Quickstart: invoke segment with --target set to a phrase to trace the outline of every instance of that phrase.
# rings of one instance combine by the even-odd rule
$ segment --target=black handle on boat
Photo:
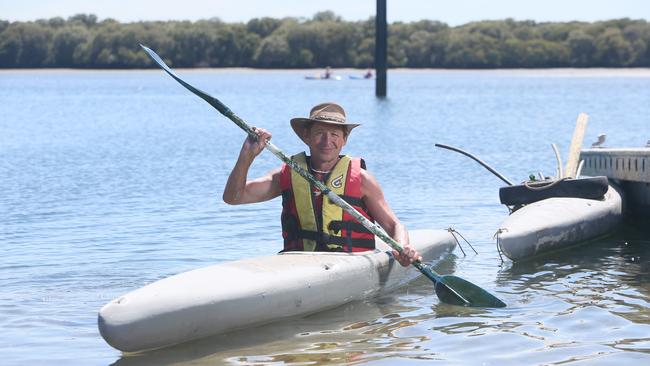
[[[446,149],[457,152],[469,157],[477,162],[507,184],[511,186],[514,184],[501,174],[480,159],[469,153],[461,149],[454,147],[442,144],[435,143],[436,148],[437,147]]]
[[[436,294],[444,302],[457,305],[480,307],[505,307],[506,304],[482,288],[456,276],[442,276],[438,274],[429,266],[417,260],[413,265],[434,282]],[[355,209],[291,159],[271,143],[267,141],[265,148],[270,151],[300,175],[314,185],[333,202],[350,214],[364,226],[401,254],[403,248],[379,226],[367,219]],[[233,113],[230,109],[217,99],[184,81],[173,72],[153,50],[141,45],[141,46],[160,67],[175,80],[196,95],[203,99],[236,124],[250,136],[257,138],[257,136],[251,127],[244,121]]]

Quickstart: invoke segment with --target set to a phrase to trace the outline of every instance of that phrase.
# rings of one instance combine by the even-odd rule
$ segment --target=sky
[[[153,20],[194,20],[216,18],[226,22],[245,22],[253,18],[268,16],[278,18],[289,16],[309,18],[319,11],[331,10],[346,20],[364,20],[376,13],[376,0],[335,0],[323,1],[301,0],[111,0],[104,1],[75,0],[0,0],[0,20],[25,21],[59,16],[65,18],[78,13],[89,13],[97,15],[99,19],[112,18],[122,22],[129,22]],[[453,26],[479,20],[512,18],[516,20],[533,20],[539,22],[549,21],[560,22],[577,20],[590,22],[625,17],[650,20],[650,0],[457,0],[451,1],[429,0],[387,0],[387,16],[389,22],[401,21],[410,22],[423,19],[438,20]]]

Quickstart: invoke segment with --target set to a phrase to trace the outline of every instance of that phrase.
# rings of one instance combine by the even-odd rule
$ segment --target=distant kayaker
[[[363,76],[364,79],[369,79],[373,77],[373,73],[371,69],[369,68],[368,68]]]
[[[330,79],[332,76],[332,72],[330,67],[328,66],[327,66],[323,75],[323,79]]]
[[[248,137],[244,142],[237,161],[228,179],[223,195],[223,201],[233,205],[266,201],[281,196],[283,201],[282,224],[285,251],[329,251],[360,252],[374,249],[374,235],[343,210],[323,195],[305,179],[294,172],[285,164],[254,180],[247,180],[248,170],[254,160],[264,148],[266,141],[271,139],[271,133],[261,128],[256,128],[257,142]],[[339,154],[347,141],[350,131],[360,124],[347,123],[345,111],[336,103],[322,103],[312,108],[308,118],[291,118],[291,126],[300,139],[309,147],[310,157],[303,152],[291,157],[365,216],[381,225],[390,236],[403,246],[404,250],[402,254],[392,251],[400,265],[407,266],[420,257],[418,252],[409,245],[408,233],[386,201],[379,183],[366,169],[362,159]]]

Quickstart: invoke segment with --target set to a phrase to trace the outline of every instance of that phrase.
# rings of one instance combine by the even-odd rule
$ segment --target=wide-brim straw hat
[[[346,115],[344,110],[339,104],[327,102],[329,103],[322,103],[315,106],[311,109],[309,117],[305,118],[300,117],[291,119],[290,122],[293,129],[300,139],[306,143],[304,136],[305,127],[310,123],[323,123],[332,125],[343,126],[346,130],[346,134],[349,134],[352,129],[360,125],[355,123],[348,123],[346,120]]]

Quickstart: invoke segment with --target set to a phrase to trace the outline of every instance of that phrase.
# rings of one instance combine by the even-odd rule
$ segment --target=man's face
[[[343,147],[346,143],[347,137],[344,131],[344,127],[323,123],[319,123],[315,122],[311,128],[305,131],[305,139],[310,149],[311,156],[325,162],[331,161],[337,159]]]

